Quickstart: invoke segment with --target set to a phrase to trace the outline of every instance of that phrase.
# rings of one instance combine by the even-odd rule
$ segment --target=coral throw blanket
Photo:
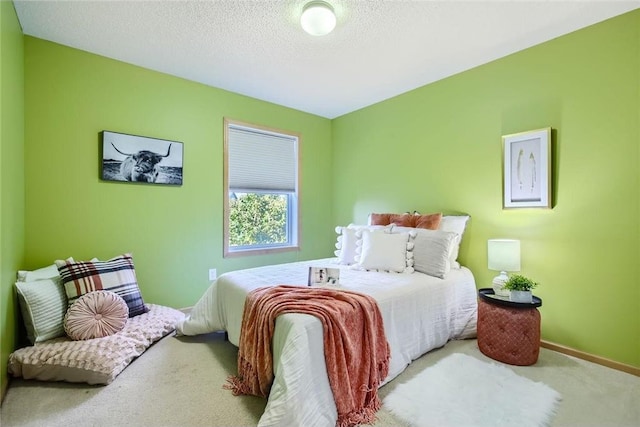
[[[226,386],[236,394],[248,394],[267,397],[273,380],[271,345],[277,315],[288,313],[303,313],[315,316],[321,320],[324,330],[324,350],[328,376],[338,413],[337,426],[342,427],[374,422],[375,415],[381,404],[377,393],[380,382],[388,375],[390,350],[384,334],[383,321],[377,304],[373,298],[359,293],[327,288],[313,288],[282,285],[256,289],[247,295],[243,316],[238,357],[238,376],[229,378]]]

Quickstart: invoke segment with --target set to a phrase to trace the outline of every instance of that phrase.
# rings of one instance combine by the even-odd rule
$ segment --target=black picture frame
[[[103,130],[100,134],[100,180],[107,181],[180,186],[183,182],[183,143],[181,142]]]

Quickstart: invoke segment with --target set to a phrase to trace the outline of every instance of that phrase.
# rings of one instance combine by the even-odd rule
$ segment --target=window
[[[273,252],[298,249],[299,245],[298,211],[299,177],[299,135],[292,133],[224,119],[224,256]]]

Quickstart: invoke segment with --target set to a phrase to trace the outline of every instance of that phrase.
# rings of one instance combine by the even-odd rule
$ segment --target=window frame
[[[300,250],[301,234],[300,206],[301,194],[301,151],[302,139],[299,133],[269,127],[232,119],[224,117],[223,122],[224,135],[223,140],[223,217],[223,258],[278,253]],[[274,194],[279,193],[288,195],[288,216],[287,229],[291,236],[291,243],[285,244],[279,244],[271,246],[257,245],[253,247],[243,247],[239,249],[230,249],[230,196],[231,190],[229,186],[229,127],[238,127],[287,137],[296,138],[296,168],[295,189],[294,193],[273,191],[264,191],[265,194]],[[237,188],[235,192],[252,193],[260,193],[254,190],[244,191]]]

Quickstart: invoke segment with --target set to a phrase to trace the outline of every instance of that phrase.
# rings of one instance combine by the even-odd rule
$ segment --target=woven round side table
[[[542,305],[542,300],[534,295],[532,303],[522,303],[509,301],[508,297],[496,296],[492,288],[484,288],[479,290],[479,297],[477,331],[477,341],[480,351],[490,358],[509,364],[522,366],[535,364],[538,358],[540,345],[540,312],[536,309]]]

